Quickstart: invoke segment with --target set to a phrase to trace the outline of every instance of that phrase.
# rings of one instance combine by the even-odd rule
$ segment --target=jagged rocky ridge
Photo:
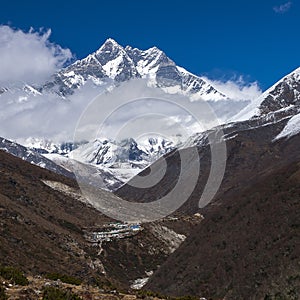
[[[198,77],[179,67],[162,51],[155,47],[145,50],[140,50],[129,46],[123,47],[112,39],[108,39],[97,51],[61,70],[52,76],[49,81],[41,85],[31,85],[20,83],[13,83],[9,86],[1,89],[2,93],[11,99],[17,105],[21,103],[30,103],[32,97],[58,98],[62,101],[69,101],[70,96],[77,93],[83,86],[97,90],[110,89],[122,82],[138,78],[144,78],[150,86],[160,87],[168,93],[177,93],[187,95],[193,100],[216,100],[225,101],[229,98],[217,90],[202,78]],[[119,150],[112,154],[114,162],[119,162],[121,151],[123,159],[126,152],[127,165],[119,166],[119,169],[127,170],[126,175],[122,174],[120,180],[125,181],[132,176],[130,171],[132,169],[141,169],[178,145],[167,145],[168,143],[160,143],[160,149],[151,146],[150,141],[147,145],[138,145],[134,146],[127,143],[121,146],[111,146],[109,152],[113,147]],[[70,141],[60,142],[40,138],[33,136],[25,136],[17,141],[42,154],[52,153],[66,155],[80,145],[74,144]],[[85,163],[90,161],[97,166],[106,166],[107,162],[101,162],[101,157],[107,157],[107,146],[98,148],[98,158],[92,159],[85,157],[78,157],[79,161]],[[154,136],[149,136],[148,140],[154,140]],[[48,157],[57,159],[56,155]],[[117,144],[114,140],[110,144]],[[55,105],[60,105],[56,100]],[[94,141],[88,141],[91,145]],[[136,170],[132,172],[136,175]]]
[[[287,114],[293,114],[299,111],[300,89],[300,67],[295,70],[287,75],[276,83],[270,88],[263,93],[263,94],[242,110],[237,115],[232,118],[232,121],[246,120],[252,118],[263,116],[273,112],[279,112]]]
[[[77,61],[68,67],[53,75],[53,79],[38,89],[39,92],[48,91],[57,93],[62,96],[66,96],[72,94],[78,88],[82,86],[89,80],[98,86],[106,82],[114,81],[117,83],[126,81],[136,78],[146,78],[153,84],[163,88],[168,88],[173,87],[178,89],[173,91],[191,95],[194,99],[217,100],[222,100],[228,98],[224,94],[218,91],[205,80],[190,73],[184,69],[178,66],[162,51],[155,47],[149,49],[144,51],[128,46],[124,48],[112,39],[108,39],[97,51],[89,55],[85,58]]]
[[[189,96],[195,100],[225,100],[229,98],[214,87],[203,78],[197,76],[178,66],[161,50],[155,47],[146,50],[142,50],[128,46],[124,48],[112,39],[107,39],[103,45],[96,51],[85,58],[76,61],[67,67],[52,75],[51,79],[41,85],[33,85],[18,83],[14,83],[7,87],[1,87],[1,94],[6,93],[11,93],[12,97],[22,97],[25,99],[33,95],[53,94],[65,98],[75,93],[77,89],[83,86],[87,83],[92,83],[95,87],[107,84],[112,86],[132,79],[143,78],[147,79],[150,85],[165,88],[168,93],[181,93]]]

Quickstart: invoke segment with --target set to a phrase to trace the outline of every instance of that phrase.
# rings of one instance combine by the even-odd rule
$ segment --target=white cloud
[[[0,136],[19,141],[31,137],[50,139],[56,142],[68,141],[72,141],[76,124],[82,113],[88,104],[95,96],[99,94],[100,90],[92,88],[88,83],[84,88],[80,89],[77,93],[66,100],[64,100],[54,95],[26,95],[21,91],[8,92],[1,95],[0,108]]]
[[[136,138],[150,132],[168,139],[173,140],[178,134],[186,138],[196,132],[203,131],[219,124],[220,116],[231,116],[239,106],[237,101],[224,101],[220,103],[215,101],[211,103],[204,101],[192,101],[181,95],[172,95],[164,93],[161,89],[148,87],[145,80],[140,79],[123,83],[111,93],[105,93],[97,99],[94,98],[110,85],[96,88],[89,82],[66,100],[50,95],[25,96],[22,92],[12,94],[8,92],[1,95],[0,108],[0,136],[16,140],[21,143],[27,138],[31,137],[49,139],[57,142],[72,141],[78,121],[81,120],[81,125],[76,131],[76,137],[80,140],[92,140],[98,136],[112,138],[132,137]],[[89,105],[90,101],[93,105]]]
[[[282,14],[288,12],[290,9],[292,5],[292,3],[293,2],[289,1],[285,3],[277,6],[274,6],[273,9],[275,12],[276,13]]]
[[[229,95],[233,99],[220,101],[190,101],[187,97],[180,95],[172,95],[164,93],[161,89],[149,87],[146,81],[142,79],[126,82],[114,89],[112,93],[101,93],[111,86],[109,82],[101,87],[96,87],[89,80],[86,85],[79,89],[75,93],[64,100],[52,94],[34,96],[25,94],[21,91],[10,91],[1,95],[0,108],[0,136],[16,140],[22,144],[27,137],[32,137],[51,140],[55,142],[73,141],[75,129],[84,112],[84,117],[82,121],[84,125],[80,127],[83,133],[79,140],[92,140],[98,136],[101,123],[105,120],[100,137],[138,137],[150,132],[173,140],[178,134],[182,137],[188,137],[196,132],[200,132],[225,122],[247,105],[249,101],[261,93],[257,83],[247,84],[240,78],[239,82],[229,81],[224,83],[216,81],[212,83],[221,91]],[[96,101],[92,101],[98,94],[103,94]],[[77,128],[76,135],[81,131]],[[89,102],[95,103],[90,107]]]
[[[233,100],[253,100],[257,98],[261,95],[262,92],[257,82],[247,83],[241,75],[237,80],[229,80],[225,82],[218,80],[212,80],[208,78],[205,77],[205,81],[206,80],[212,84],[217,90],[223,93]]]
[[[42,82],[49,76],[63,66],[65,62],[66,62],[72,58],[72,52],[68,49],[64,49],[60,46],[50,42],[49,39],[51,33],[50,29],[45,32],[40,31],[38,32],[31,29],[28,33],[18,29],[14,29],[3,24],[0,28],[0,84],[21,81],[25,81],[28,83],[37,83]]]

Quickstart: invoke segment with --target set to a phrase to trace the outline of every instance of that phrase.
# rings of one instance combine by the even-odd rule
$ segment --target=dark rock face
[[[175,64],[172,60],[168,58],[164,52],[155,47],[149,49],[145,51],[140,50],[136,48],[133,48],[129,46],[128,45],[125,49],[125,50],[129,57],[131,58],[135,65],[137,65],[139,61],[145,61],[145,63],[144,67],[148,67],[151,66],[151,68],[155,68],[161,65],[175,65]]]
[[[288,75],[278,82],[275,86],[265,93],[265,97],[260,106],[260,110],[261,114],[267,114],[267,113],[281,109],[284,109],[293,106],[299,108],[300,100],[300,70],[298,69]]]
[[[131,142],[130,140],[129,150],[129,154],[128,156],[129,160],[134,161],[139,161],[143,160],[142,155],[145,154],[142,150],[139,149],[137,144],[133,139]]]
[[[104,66],[108,63],[117,59],[122,60],[118,65],[114,66],[117,67],[116,74],[112,74],[117,82],[121,82],[138,77],[139,75],[132,60],[124,50],[122,47],[112,40],[108,40],[96,53],[95,57],[102,66]]]
[[[181,86],[182,84],[182,77],[176,66],[168,65],[164,66],[160,66],[156,74],[156,79],[159,86],[164,87],[174,86],[178,85]]]
[[[167,261],[150,280],[147,288],[167,294],[178,295],[192,294],[205,297],[209,299],[261,299],[297,299],[300,292],[299,287],[300,280],[297,266],[300,256],[299,246],[300,192],[299,178],[300,171],[299,166],[294,163],[281,168],[274,169],[263,176],[258,176],[256,183],[245,188],[226,193],[216,200],[218,207],[214,207],[205,215],[205,219],[192,233],[186,241]]]

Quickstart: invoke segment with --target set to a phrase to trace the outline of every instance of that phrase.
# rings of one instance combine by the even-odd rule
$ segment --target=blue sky
[[[130,45],[143,49],[155,46],[165,51],[167,55],[179,65],[198,75],[205,75],[213,79],[227,80],[237,78],[242,74],[246,81],[258,81],[262,89],[267,88],[292,70],[300,66],[300,41],[299,37],[300,19],[300,1],[200,1],[194,0],[176,1],[161,1],[157,0],[147,1],[136,0],[92,1],[60,1],[54,0],[45,2],[29,0],[25,1],[8,1],[1,3],[0,24],[27,31],[31,27],[37,30],[43,28],[52,30],[51,41],[71,50],[78,58],[82,58],[97,49],[108,37],[112,37],[122,45]]]

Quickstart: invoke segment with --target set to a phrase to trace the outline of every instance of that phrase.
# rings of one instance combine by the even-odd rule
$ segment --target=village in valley
[[[116,222],[112,223],[109,223],[104,225],[100,228],[95,228],[87,230],[85,230],[85,236],[86,240],[92,243],[97,243],[105,241],[111,241],[116,239],[120,239],[133,236],[143,230],[143,227],[138,223],[129,223]]]
[[[97,244],[106,241],[108,242],[113,240],[126,238],[131,237],[136,235],[140,232],[144,230],[142,224],[137,222],[136,223],[120,222],[113,222],[107,223],[98,227],[88,228],[84,228],[84,236],[87,241],[93,244]],[[163,222],[175,222],[180,219],[186,221],[194,223],[194,222],[198,223],[205,219],[203,215],[199,213],[195,213],[192,217],[184,216],[168,216],[161,220]]]

